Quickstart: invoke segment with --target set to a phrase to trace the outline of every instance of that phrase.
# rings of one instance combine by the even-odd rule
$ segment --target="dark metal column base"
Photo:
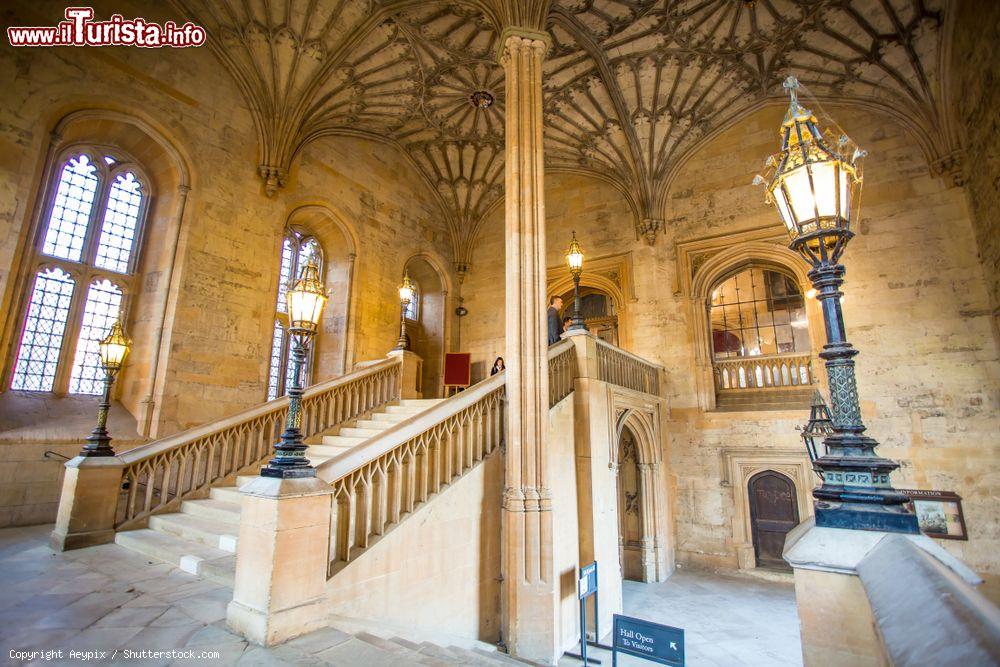
[[[920,533],[916,516],[899,508],[894,510],[882,506],[858,503],[837,503],[815,502],[815,526],[823,527],[914,534]]]
[[[308,478],[317,476],[315,468],[308,466],[288,467],[282,468],[265,466],[260,471],[260,476],[263,477],[285,479],[289,479]]]

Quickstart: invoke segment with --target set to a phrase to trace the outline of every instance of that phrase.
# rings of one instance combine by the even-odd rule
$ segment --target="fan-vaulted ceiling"
[[[333,135],[365,136],[397,145],[433,189],[452,236],[456,264],[466,265],[483,218],[503,197],[504,72],[496,60],[500,33],[510,25],[546,31],[553,42],[543,68],[546,168],[589,174],[617,186],[634,212],[637,226],[651,238],[667,213],[666,195],[671,181],[686,159],[712,136],[752,110],[782,98],[781,80],[793,72],[818,100],[847,100],[894,116],[910,128],[936,172],[953,170],[957,146],[945,110],[942,67],[946,0],[306,0],[173,0],[180,11],[208,27],[212,48],[242,89],[256,121],[260,148],[260,173],[270,193],[282,186],[296,153],[316,138]],[[469,98],[476,90],[489,93],[493,104],[476,107]]]

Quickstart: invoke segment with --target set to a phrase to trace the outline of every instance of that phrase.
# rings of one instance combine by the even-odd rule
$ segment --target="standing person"
[[[497,357],[494,363],[490,373],[491,376],[496,375],[496,374],[505,370],[505,365],[503,357]]]
[[[549,306],[547,312],[548,338],[548,345],[558,343],[563,332],[563,327],[559,315],[559,311],[563,305],[563,299],[559,296],[553,296],[550,300]]]

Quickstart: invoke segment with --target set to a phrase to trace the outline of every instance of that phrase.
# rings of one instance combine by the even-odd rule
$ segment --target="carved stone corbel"
[[[663,229],[663,219],[644,218],[639,222],[638,229],[643,236],[648,246],[653,246],[655,243],[657,233]]]
[[[260,177],[264,180],[265,194],[269,197],[274,197],[278,189],[285,187],[287,175],[287,170],[282,167],[267,165],[260,165],[258,170]]]

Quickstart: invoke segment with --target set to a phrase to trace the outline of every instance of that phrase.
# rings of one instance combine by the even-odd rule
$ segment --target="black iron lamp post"
[[[782,150],[768,160],[767,166],[773,170],[768,181],[758,175],[754,183],[766,183],[766,200],[775,205],[791,237],[790,248],[799,253],[812,267],[808,274],[822,306],[827,342],[819,356],[825,360],[831,395],[833,433],[825,439],[826,452],[815,461],[824,483],[814,491],[816,526],[909,533],[919,532],[915,515],[904,508],[908,498],[892,488],[889,476],[899,465],[876,454],[877,441],[862,434],[866,429],[862,421],[854,369],[854,356],[858,353],[846,339],[840,299],[845,270],[840,258],[854,233],[850,227],[857,221],[862,181],[860,159],[867,155],[843,135],[833,142],[819,130],[815,116],[798,102],[798,81],[790,75],[783,86],[790,91],[791,103],[781,126]]]
[[[98,405],[98,418],[97,425],[87,440],[79,455],[86,457],[109,457],[116,455],[111,445],[111,438],[107,430],[107,420],[109,412],[112,386],[118,373],[121,369],[130,349],[131,341],[127,336],[120,320],[115,320],[108,334],[98,344],[99,356],[105,371],[104,390],[101,400]]]
[[[822,471],[816,464],[819,459],[827,453],[823,440],[834,433],[830,411],[819,390],[815,390],[810,410],[810,417],[806,425],[801,428],[801,435],[805,444],[814,471],[822,481],[823,475]],[[822,453],[818,450],[822,447]]]
[[[401,306],[400,315],[400,335],[395,350],[411,350],[410,340],[406,326],[406,312],[410,304],[416,298],[415,288],[407,273],[405,273],[402,282],[398,288],[398,292]]]
[[[567,330],[571,331],[586,330],[586,326],[582,315],[580,306],[581,302],[579,293],[580,277],[582,270],[584,259],[584,254],[581,247],[576,238],[574,230],[571,243],[566,252],[566,257],[569,268],[573,278],[574,286],[574,308],[571,323]]]
[[[319,278],[318,267],[314,257],[310,256],[298,279],[285,294],[293,346],[292,351],[293,373],[292,386],[288,389],[289,403],[285,429],[275,447],[275,455],[259,474],[264,477],[281,478],[303,478],[315,476],[315,471],[304,453],[306,449],[301,431],[302,415],[302,368],[305,362],[312,337],[316,334],[323,309],[328,297],[323,284]]]

